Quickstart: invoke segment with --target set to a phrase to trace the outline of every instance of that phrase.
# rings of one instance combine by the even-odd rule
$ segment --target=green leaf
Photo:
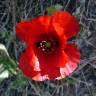
[[[4,79],[9,77],[9,74],[11,76],[15,74],[16,76],[17,72],[18,66],[16,62],[10,57],[6,48],[3,44],[0,44],[0,81],[2,81]],[[3,75],[4,75],[4,76],[3,77]]]
[[[15,89],[22,90],[24,87],[28,82],[27,78],[26,78],[21,74],[23,73],[19,73],[22,71],[19,70],[17,62],[10,57],[5,46],[1,44],[0,45],[0,54],[1,52],[0,57],[0,83],[6,78],[11,77],[11,79],[13,75],[14,76],[17,78],[13,81],[12,80],[11,87]]]
[[[11,83],[11,88],[19,90],[19,91],[23,89],[28,83],[28,79],[25,77],[24,76],[21,72],[19,72],[17,78],[15,79],[16,80]]]
[[[48,15],[50,15],[57,11],[59,11],[63,9],[63,6],[59,4],[55,4],[57,5],[54,5],[50,7],[47,8]]]

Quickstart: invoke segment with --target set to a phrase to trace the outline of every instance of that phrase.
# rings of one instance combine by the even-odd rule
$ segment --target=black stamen
[[[56,40],[43,40],[45,41],[38,42],[36,43],[36,47],[40,49],[41,49],[41,51],[45,53],[49,53],[54,51],[57,46],[58,48],[59,42]]]

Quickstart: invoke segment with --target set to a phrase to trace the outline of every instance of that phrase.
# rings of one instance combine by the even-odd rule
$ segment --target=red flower
[[[27,47],[25,51],[22,55],[19,61],[19,64],[21,69],[26,76],[34,80],[41,81],[48,79],[51,80],[55,79],[59,79],[63,78],[67,76],[75,70],[80,62],[80,53],[78,48],[74,45],[68,43],[67,40],[78,33],[80,28],[79,27],[78,20],[77,22],[76,18],[67,12],[58,11],[51,16],[40,16],[32,20],[27,21],[23,21],[17,24],[16,28],[17,36],[20,39],[25,42]]]

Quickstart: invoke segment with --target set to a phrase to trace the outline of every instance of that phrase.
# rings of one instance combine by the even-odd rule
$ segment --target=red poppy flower
[[[61,79],[67,76],[75,70],[80,62],[80,53],[78,48],[74,45],[68,43],[67,40],[78,33],[80,29],[79,26],[79,24],[75,17],[68,13],[68,12],[59,11],[50,16],[40,16],[32,20],[27,21],[23,21],[17,24],[16,29],[17,37],[26,43],[27,48],[26,49],[24,53],[22,54],[20,59],[19,60],[19,64],[21,69],[26,76],[34,80],[41,81],[48,79],[51,80],[57,79]]]

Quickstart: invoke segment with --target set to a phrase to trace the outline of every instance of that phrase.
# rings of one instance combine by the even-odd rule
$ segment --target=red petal
[[[18,38],[24,41],[27,40],[28,37],[26,36],[29,34],[29,30],[28,32],[30,23],[29,21],[23,21],[19,23],[17,23],[16,28],[16,34]]]
[[[35,77],[33,76],[38,75],[39,71],[34,71],[34,64],[35,60],[34,62],[35,58],[34,60],[34,55],[32,51],[31,50],[29,55],[28,50],[30,49],[27,48],[25,52],[24,52],[19,60],[19,64],[21,69],[26,76],[30,78]]]
[[[66,49],[64,50],[67,55],[69,56],[71,61],[77,64],[81,63],[80,62],[80,50],[77,48],[78,47],[72,44],[67,44]]]
[[[80,53],[76,46],[75,46],[71,44],[67,44],[67,46],[65,50],[66,54],[69,56],[69,60],[67,57],[64,52],[64,51],[61,52],[59,51],[54,54],[48,55],[48,53],[46,57],[46,55],[38,54],[37,53],[38,57],[37,59],[36,53],[35,55],[32,49],[32,47],[27,48],[25,52],[21,57],[19,61],[20,67],[25,75],[30,78],[37,81],[42,81],[48,79],[52,80],[55,79],[59,79],[63,78],[67,76],[71,73],[76,69],[78,64],[80,61]]]
[[[22,71],[23,71],[24,75],[31,79],[35,80],[36,81],[42,81],[48,79],[47,75],[46,74],[42,75],[40,72],[39,64],[37,63],[39,63],[38,60],[32,50],[32,48],[30,49],[31,48],[27,48],[26,50],[22,55],[19,61],[19,64]]]
[[[44,71],[47,70],[48,74],[48,75],[51,80],[56,79],[61,76],[60,72],[60,68],[62,68],[66,67],[66,63],[68,62],[68,56],[64,53],[63,49],[60,53],[60,51],[58,52],[56,52],[56,54],[52,56],[48,56],[50,57],[46,59],[48,60],[45,59],[42,61],[47,60],[45,61],[46,67],[46,69],[43,69]],[[66,75],[65,76],[66,78]],[[63,78],[64,78],[64,77],[63,76]]]
[[[37,57],[35,55],[32,49],[32,47],[28,47],[24,53],[22,55],[19,61],[19,64],[21,69],[25,75],[26,76],[29,78],[30,78],[37,81],[43,81],[47,79],[54,79],[59,76],[60,76],[60,73],[59,68],[58,68],[54,66],[49,65],[51,64],[48,65],[44,64],[40,64]],[[43,59],[44,61],[44,58]]]
[[[52,23],[52,26],[51,27],[53,28],[53,32],[59,37],[60,45],[61,48],[64,49],[66,45],[67,41],[67,39],[64,33],[64,29],[61,27],[56,23]]]
[[[64,73],[64,75],[67,76],[71,73],[77,68],[79,63],[80,63],[80,51],[76,46],[71,44],[67,44],[67,46],[65,50],[64,50],[67,55],[69,56],[69,60],[68,61],[65,65],[65,67],[61,68],[61,70],[62,71],[64,72],[62,73],[63,72],[60,72],[63,74]]]
[[[59,49],[60,50],[57,50],[51,54],[45,54],[40,51],[36,50],[38,51],[35,51],[35,53],[39,61],[42,74],[42,75],[47,74],[50,80],[51,79],[55,79],[60,76],[60,72],[59,68],[62,67],[64,67],[67,61],[68,61],[68,57],[67,56],[64,52],[65,51],[63,51]]]
[[[43,33],[48,32],[50,20],[50,17],[48,16],[40,16],[32,20],[27,21],[23,21],[21,22],[16,25],[16,29],[17,37],[22,40],[25,41],[29,42],[32,38],[33,42],[38,38],[39,35],[40,37],[40,34],[45,34]]]
[[[50,80],[54,80],[55,79],[59,76],[60,76],[60,72],[58,67],[54,66],[55,67],[49,66],[47,66],[48,70],[47,71],[48,76]],[[49,67],[49,68],[48,69],[48,67]]]
[[[47,66],[46,64],[45,62],[45,64],[41,64],[41,73],[42,75],[46,74],[47,75],[49,80],[53,80],[57,78],[59,75],[60,77],[60,74],[59,67],[53,66],[50,62]]]
[[[71,44],[67,44],[67,46],[65,50],[64,50],[67,55],[69,56],[69,60],[68,61],[65,65],[64,67],[60,67],[60,70],[61,76],[57,77],[58,80],[66,77],[67,76],[69,76],[75,69],[76,71],[76,67],[77,69],[79,62],[80,64],[80,51],[76,46]]]
[[[58,28],[64,32],[67,38],[70,38],[75,35],[79,32],[80,28],[79,24],[75,17],[68,13],[68,12],[59,11],[57,12],[53,15],[53,24],[57,25],[58,27],[56,28],[60,27],[62,28]],[[62,34],[62,32],[59,33]]]
[[[40,50],[35,50],[35,53],[39,61],[40,65],[42,65],[42,64],[51,66],[60,67],[64,66],[64,65],[68,60],[68,56],[67,56],[65,52],[64,54],[64,51],[58,48],[58,50],[53,51],[55,52],[50,53],[46,54],[48,53],[44,53]]]

